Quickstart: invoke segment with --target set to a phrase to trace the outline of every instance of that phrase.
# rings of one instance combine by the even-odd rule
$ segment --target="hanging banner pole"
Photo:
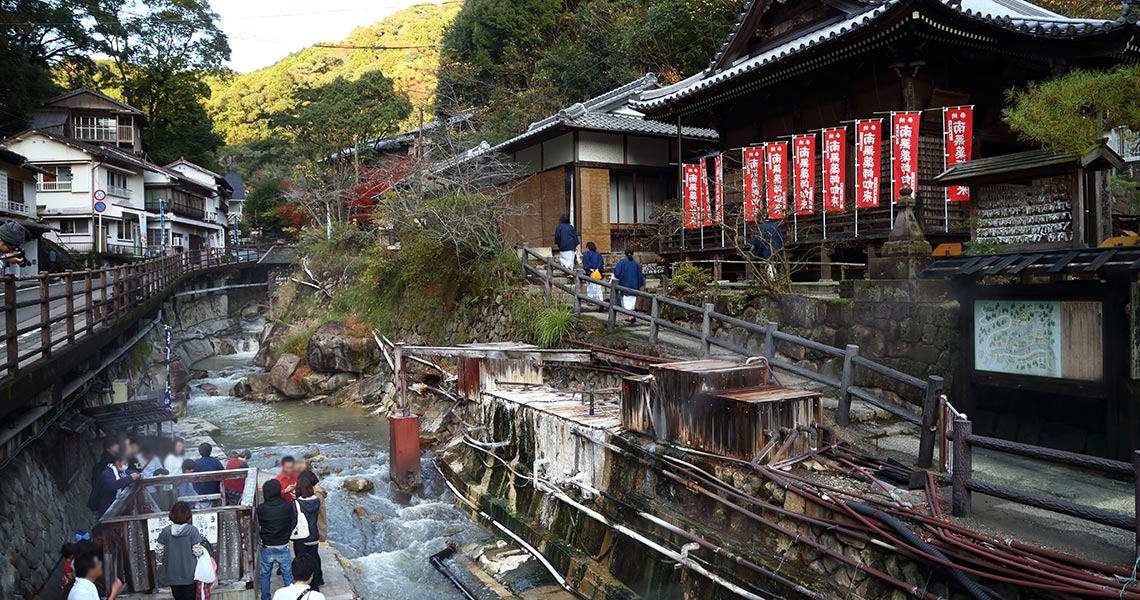
[[[891,186],[890,184],[891,195],[888,199],[888,203],[890,211],[890,221],[888,226],[888,230],[893,229],[894,217],[894,213],[893,208],[895,200],[895,195],[894,191],[895,187],[895,161],[896,159],[894,150],[895,140],[895,133],[894,129],[895,117],[895,112],[891,110],[889,118],[891,125],[891,141],[890,166]]]
[[[945,128],[944,139],[944,151],[943,156],[944,160],[943,171],[947,169],[949,165],[949,149],[952,141],[950,137],[952,134],[946,126],[947,122],[947,108],[943,106],[942,113],[942,120]],[[949,193],[944,194],[944,224],[945,232],[949,233]]]

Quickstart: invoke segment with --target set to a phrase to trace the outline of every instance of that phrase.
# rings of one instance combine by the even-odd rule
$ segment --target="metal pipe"
[[[448,542],[445,549],[429,557],[429,563],[455,587],[462,595],[465,600],[479,600],[451,571],[443,562],[455,554],[457,550],[454,542]]]

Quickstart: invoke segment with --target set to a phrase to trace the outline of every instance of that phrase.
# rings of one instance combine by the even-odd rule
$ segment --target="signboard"
[[[105,202],[101,200],[97,200],[94,204],[93,208],[96,213],[102,213],[106,210],[107,206]]]
[[[213,545],[218,544],[218,512],[193,513],[192,523],[207,540]],[[172,524],[168,517],[162,517],[147,519],[148,537],[150,550],[156,550],[159,535],[165,527]]]
[[[724,197],[723,194],[723,155],[719,154],[715,157],[714,166],[715,195],[714,198],[715,203],[714,210],[716,223],[724,223],[723,204]]]
[[[892,113],[891,119],[892,123],[891,141],[892,187],[891,203],[894,203],[900,196],[900,190],[906,187],[913,191],[917,191],[919,136],[920,113],[914,112]]]
[[[699,166],[686,164],[683,168],[683,180],[684,184],[683,195],[683,228],[688,229],[701,228],[699,201],[700,188],[699,179]]]
[[[975,239],[980,242],[1005,245],[1042,244],[1054,244],[1058,247],[1069,247],[1073,238],[1073,179],[1067,175],[1034,180],[1030,185],[1014,186],[982,186],[976,190],[975,227]]]
[[[642,264],[642,272],[645,277],[659,277],[665,275],[668,269],[669,263],[667,262],[659,261],[657,262],[647,262]]]
[[[98,189],[94,191],[93,196],[94,200],[98,201],[102,201],[106,199],[106,193],[103,189]]]
[[[145,212],[139,214],[140,243],[141,247],[145,250],[148,244],[147,215]]]
[[[973,107],[944,108],[945,161],[944,167],[971,160],[972,146]],[[971,198],[968,186],[955,185],[947,187],[947,200],[953,202],[967,201]]]
[[[1102,301],[1078,300],[1029,300],[977,299],[974,303],[974,352],[975,370],[1009,374],[1086,381],[1101,381],[1104,376],[1104,309]]]
[[[787,174],[788,142],[783,142],[765,143],[768,216],[770,220],[780,220],[786,216],[787,206]]]

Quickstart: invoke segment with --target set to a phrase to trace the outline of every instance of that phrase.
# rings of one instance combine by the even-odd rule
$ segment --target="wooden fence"
[[[219,249],[192,251],[104,269],[58,273],[44,273],[29,277],[6,276],[2,278],[3,301],[0,305],[4,323],[3,344],[5,355],[0,371],[9,377],[15,377],[31,362],[52,359],[57,348],[68,346],[133,313],[135,309],[185,276],[194,272],[245,262],[256,262],[261,253],[248,251],[234,252]]]
[[[763,324],[754,323],[716,312],[711,303],[700,307],[663,296],[623,287],[607,280],[595,280],[584,274],[564,267],[550,256],[543,256],[524,246],[522,260],[524,276],[538,278],[543,283],[546,302],[551,302],[555,288],[573,297],[575,314],[581,313],[583,303],[595,305],[608,313],[607,328],[612,332],[615,328],[618,313],[649,324],[649,344],[657,344],[660,330],[664,328],[699,341],[702,358],[708,358],[714,346],[746,357],[763,356],[773,366],[828,386],[838,391],[839,405],[836,417],[838,423],[845,426],[849,423],[852,398],[861,400],[920,427],[920,446],[916,464],[921,468],[932,467],[938,422],[939,402],[943,392],[944,379],[938,376],[929,376],[925,381],[859,355],[859,347],[853,344],[841,349],[781,331],[773,321]],[[921,393],[922,400],[920,413],[883,398],[866,388],[855,384],[862,371],[871,372],[914,388]],[[838,379],[780,359],[776,353],[776,343],[793,344],[812,351],[844,359],[842,376]],[[718,337],[713,332],[713,323],[737,328],[763,337],[763,346],[760,352]],[[660,311],[665,306],[680,310],[702,323],[699,331],[663,318]],[[617,295],[629,295],[649,300],[650,313],[627,310],[620,305]],[[609,298],[599,301],[591,298],[584,292],[587,284],[597,284],[611,291]],[[570,285],[559,281],[556,274],[569,277]],[[543,266],[531,265],[531,259],[537,259]]]

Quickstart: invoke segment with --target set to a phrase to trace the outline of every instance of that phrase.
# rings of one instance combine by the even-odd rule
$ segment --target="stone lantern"
[[[870,257],[868,267],[870,279],[915,279],[918,273],[932,262],[932,247],[926,240],[914,213],[915,202],[912,189],[904,186],[900,191],[900,196],[896,202],[897,214],[887,242],[883,246],[878,257]]]

